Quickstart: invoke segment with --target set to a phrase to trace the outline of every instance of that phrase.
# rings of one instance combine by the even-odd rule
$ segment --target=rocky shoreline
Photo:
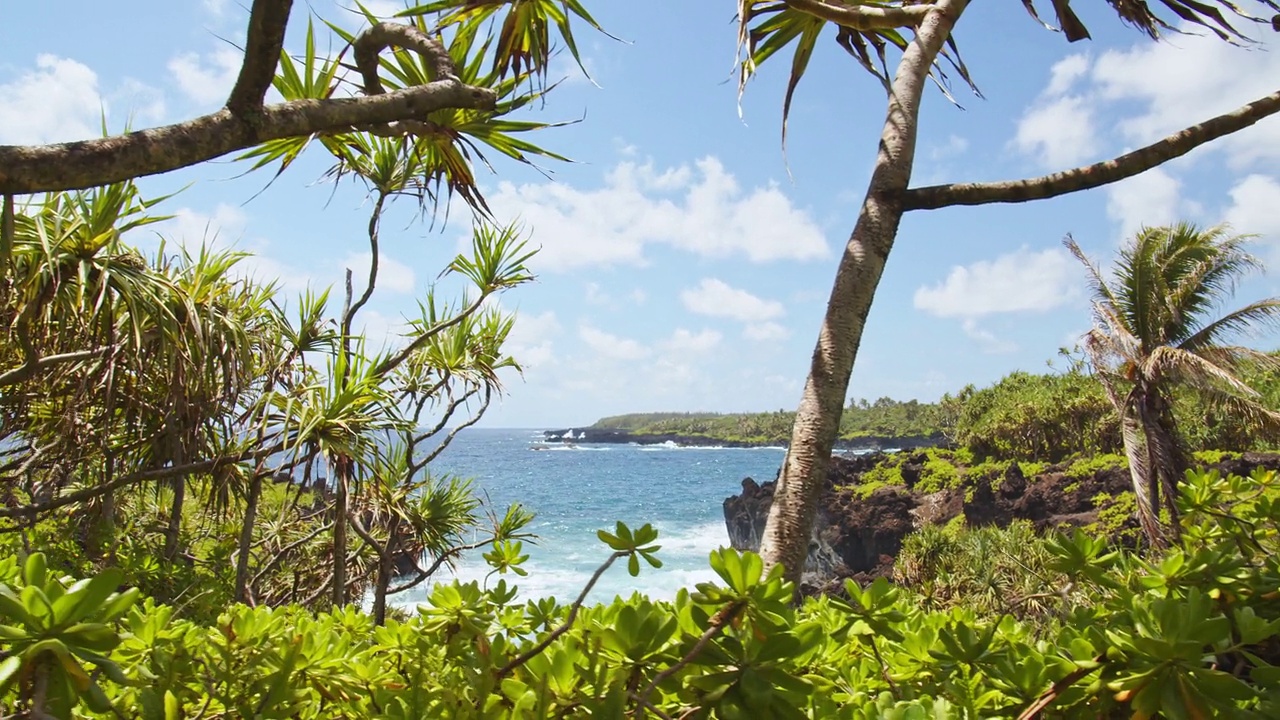
[[[1001,475],[975,479],[966,487],[921,494],[913,486],[926,459],[922,452],[906,459],[901,468],[906,485],[880,487],[863,496],[857,489],[861,476],[886,458],[882,453],[849,457],[833,456],[822,493],[802,582],[803,589],[819,592],[848,577],[864,583],[878,577],[891,577],[896,558],[907,535],[926,525],[942,525],[962,514],[968,526],[1005,525],[1019,519],[1031,521],[1037,529],[1085,527],[1097,522],[1104,508],[1094,502],[1102,494],[1114,497],[1132,489],[1128,469],[1107,468],[1094,471],[1084,477],[1068,477],[1066,464],[1053,465],[1028,478],[1017,463],[1011,463]],[[735,549],[758,551],[776,482],[758,483],[750,477],[742,481],[742,492],[725,500],[723,506],[730,543]],[[1248,474],[1258,467],[1280,471],[1280,454],[1247,453],[1242,457],[1208,466],[1223,473]]]
[[[730,440],[700,435],[688,435],[672,433],[653,434],[586,427],[549,430],[543,431],[543,443],[619,444],[656,445],[669,443],[682,447],[723,447],[730,448],[785,447],[789,444],[789,439],[757,441]],[[945,438],[940,435],[899,437],[869,436],[852,439],[839,439],[833,449],[845,452],[869,452],[891,450],[911,450],[940,446],[945,443]]]

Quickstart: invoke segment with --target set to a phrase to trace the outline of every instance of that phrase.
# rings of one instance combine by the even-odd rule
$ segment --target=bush
[[[1280,603],[1273,597],[1280,571],[1280,484],[1274,474],[1258,472],[1249,478],[1191,474],[1182,492],[1184,542],[1157,557],[1143,560],[1086,532],[1040,540],[1024,525],[1001,531],[930,530],[907,544],[917,578],[934,583],[928,599],[880,580],[864,588],[849,581],[843,597],[824,596],[793,606],[793,589],[752,555],[719,549],[710,559],[718,579],[662,603],[638,595],[591,607],[546,600],[519,603],[507,582],[436,585],[415,617],[379,626],[353,607],[316,614],[301,609],[229,607],[214,624],[176,618],[170,609],[116,590],[120,572],[109,569],[86,584],[57,576],[38,552],[22,563],[0,560],[0,621],[7,655],[0,663],[0,709],[9,714],[99,717],[264,717],[503,718],[665,716],[740,718],[1017,717],[1035,706],[1061,718],[1131,717],[1276,717],[1280,710]],[[622,527],[602,535],[610,563],[624,559],[633,575],[654,558],[656,531]]]
[[[1024,372],[1012,373],[990,387],[979,390],[970,386],[957,395],[944,397],[943,404],[954,421],[952,436],[957,445],[968,449],[977,457],[996,460],[1027,460],[1058,462],[1071,455],[1113,452],[1120,448],[1119,426],[1113,409],[1097,380],[1075,371],[1058,374],[1037,375]]]

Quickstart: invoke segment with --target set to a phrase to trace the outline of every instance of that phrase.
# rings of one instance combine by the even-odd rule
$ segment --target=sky
[[[765,64],[739,104],[734,70],[736,29],[733,0],[584,0],[614,40],[582,26],[575,31],[589,79],[564,54],[554,59],[550,76],[564,80],[529,117],[564,124],[530,139],[573,160],[528,166],[495,160],[478,178],[497,220],[521,222],[538,253],[530,263],[539,279],[498,299],[518,319],[508,348],[525,370],[505,376],[505,393],[482,421],[486,426],[546,428],[588,424],[605,415],[651,411],[769,411],[796,407],[839,256],[853,226],[874,159],[885,107],[884,91],[837,46],[829,30],[794,100],[785,155],[779,140],[788,57]],[[1017,369],[1039,372],[1090,325],[1089,300],[1082,267],[1061,246],[1067,234],[1104,265],[1137,228],[1182,219],[1259,235],[1254,253],[1280,268],[1280,120],[1272,118],[1148,173],[1108,187],[1035,203],[915,212],[906,216],[876,297],[851,382],[850,397],[934,400],[971,383],[984,386]],[[956,85],[957,106],[932,87],[925,97],[913,185],[1029,177],[1110,157],[1273,92],[1280,70],[1275,32],[1258,30],[1252,47],[1236,47],[1198,35],[1172,35],[1160,44],[1121,24],[1103,3],[1076,3],[1095,38],[1074,44],[1036,24],[1016,3],[974,3],[954,32],[982,98]],[[30,144],[92,138],[105,122],[114,131],[181,121],[220,108],[234,80],[247,19],[247,0],[3,2],[0,29],[0,144]],[[135,241],[154,249],[160,238],[194,247],[205,241],[254,253],[244,272],[280,281],[283,293],[339,284],[346,267],[360,275],[370,259],[365,231],[371,201],[360,187],[323,180],[329,158],[317,148],[276,179],[225,159],[140,181],[148,197],[182,190],[157,210],[175,216]],[[392,208],[383,226],[380,287],[361,319],[370,338],[390,340],[449,260],[469,243],[470,218],[455,207],[446,223],[424,221],[410,202]],[[297,2],[285,49],[301,53],[308,16],[359,29],[347,0]],[[1273,274],[1242,284],[1235,303],[1280,293]],[[368,6],[388,14],[404,4],[382,0]]]

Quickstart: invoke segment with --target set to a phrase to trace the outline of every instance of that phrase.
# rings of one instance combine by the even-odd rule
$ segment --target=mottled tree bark
[[[917,137],[920,102],[930,68],[969,0],[939,0],[918,27],[915,38],[905,50],[890,90],[887,117],[882,134],[879,153],[858,221],[840,261],[793,430],[792,439],[776,489],[762,541],[761,552],[767,570],[781,563],[789,580],[798,581],[802,573],[817,504],[840,421],[849,380],[868,313],[904,210],[901,201],[910,181]]]

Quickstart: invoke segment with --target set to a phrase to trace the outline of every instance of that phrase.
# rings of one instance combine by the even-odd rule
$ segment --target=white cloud
[[[220,250],[233,249],[251,254],[237,262],[235,271],[237,275],[265,283],[278,281],[279,287],[287,291],[299,291],[310,285],[316,285],[315,279],[310,273],[277,260],[266,254],[270,247],[270,242],[262,238],[245,239],[249,216],[236,207],[221,202],[211,214],[184,207],[173,212],[172,218],[136,231],[136,236],[131,234],[130,240],[146,248],[156,248],[155,235],[194,252],[204,245]]]
[[[393,293],[412,294],[415,289],[415,275],[412,268],[380,252],[378,274],[375,287]],[[350,253],[341,264],[343,268],[351,268],[353,275],[353,284],[358,294],[367,282],[371,252]]]
[[[128,108],[130,126],[137,130],[138,125],[149,126],[158,124],[165,118],[166,112],[165,98],[160,90],[132,78],[126,78],[116,90],[110,94],[108,106]],[[111,128],[118,131],[123,128]]]
[[[915,307],[938,317],[971,320],[998,313],[1025,312],[1044,312],[1059,307],[1076,297],[1079,291],[1074,258],[1058,247],[1035,253],[1024,247],[1016,252],[1000,256],[994,260],[976,262],[967,266],[954,266],[944,281],[935,286],[918,288],[913,298]]]
[[[696,334],[682,328],[678,328],[673,332],[672,336],[661,343],[664,350],[682,355],[706,353],[718,346],[722,338],[722,333],[709,329],[704,329]]]
[[[87,139],[101,135],[100,115],[104,103],[99,93],[97,75],[91,68],[76,61],[42,53],[36,60],[36,69],[24,73],[9,83],[0,86],[0,142],[7,144],[37,144]]]
[[[781,260],[810,260],[825,257],[829,250],[821,231],[804,210],[797,209],[775,184],[744,191],[718,160],[708,157],[691,165],[657,170],[652,164],[620,163],[606,175],[603,187],[586,190],[559,183],[514,185],[503,181],[488,199],[498,217],[518,217],[533,230],[532,241],[542,248],[532,262],[540,271],[562,271],[591,266],[645,263],[644,251],[647,245],[664,245],[706,257],[720,258],[738,256],[760,263]]]
[[[1086,74],[1089,68],[1089,57],[1084,54],[1072,54],[1054,64],[1051,69],[1051,79],[1044,92],[1051,96],[1062,95],[1072,88],[1076,82]]]
[[[635,360],[643,358],[649,355],[649,349],[637,341],[613,335],[588,325],[579,326],[579,337],[586,345],[600,355],[619,360]]]
[[[746,339],[757,342],[777,342],[785,339],[790,336],[790,331],[784,326],[775,322],[754,323],[748,324],[743,331],[743,335]]]
[[[584,291],[585,301],[590,304],[599,305],[605,305],[609,303],[611,298],[607,293],[603,291],[598,283],[594,282],[588,282],[585,286]]]
[[[1145,105],[1143,112],[1120,123],[1119,130],[1134,145],[1144,145],[1189,125],[1203,121],[1274,92],[1275,78],[1280,76],[1280,45],[1269,28],[1260,25],[1259,44],[1243,47],[1228,44],[1207,33],[1192,31],[1186,34],[1168,36],[1160,43],[1143,42],[1126,51],[1108,51],[1098,59],[1092,75],[1103,97],[1115,101],[1136,101]],[[1280,121],[1273,117],[1212,144],[1226,149],[1232,161],[1239,165],[1259,161],[1280,159]]]
[[[1012,143],[1022,153],[1034,156],[1045,167],[1065,169],[1093,156],[1097,152],[1092,104],[1082,96],[1069,95],[1038,102],[1029,109],[1018,122],[1017,131]]]
[[[950,134],[946,141],[931,148],[929,154],[929,158],[934,161],[938,161],[964,154],[967,150],[969,146],[969,141],[965,138],[954,134]]]
[[[1256,234],[1261,235],[1263,241],[1269,241],[1273,247],[1280,246],[1280,183],[1274,177],[1258,174],[1246,176],[1229,191],[1232,203],[1224,215],[1224,221],[1230,224],[1234,232]]]
[[[969,318],[963,321],[962,328],[968,336],[978,342],[984,352],[990,354],[1006,354],[1014,352],[1018,349],[1017,343],[999,338],[989,331],[978,327],[976,320]]]
[[[204,55],[193,52],[189,52],[173,57],[168,64],[168,68],[182,92],[195,102],[204,105],[222,104],[228,96],[235,82],[242,60],[242,53],[230,47],[221,47],[211,53]]]
[[[228,0],[202,0],[202,4],[205,10],[216,16],[221,16],[226,9],[228,4]]]
[[[375,353],[382,350],[400,347],[404,344],[404,333],[409,327],[402,317],[391,317],[372,309],[362,308],[355,317],[353,331],[365,338],[366,342],[365,349],[366,353]]]
[[[504,346],[505,351],[527,370],[550,365],[556,358],[553,338],[561,332],[562,328],[554,312],[546,311],[538,314],[526,314],[517,312],[515,322]]]
[[[776,301],[762,299],[744,290],[733,288],[719,279],[706,278],[695,288],[681,291],[681,299],[685,307],[695,313],[715,317],[725,317],[744,322],[759,322],[781,317],[785,312],[782,304]]]
[[[1141,227],[1163,225],[1177,221],[1184,205],[1180,197],[1181,183],[1161,168],[1155,168],[1146,172],[1107,187],[1107,215],[1118,223],[1122,242],[1136,234]],[[1187,210],[1195,209],[1188,205]]]

